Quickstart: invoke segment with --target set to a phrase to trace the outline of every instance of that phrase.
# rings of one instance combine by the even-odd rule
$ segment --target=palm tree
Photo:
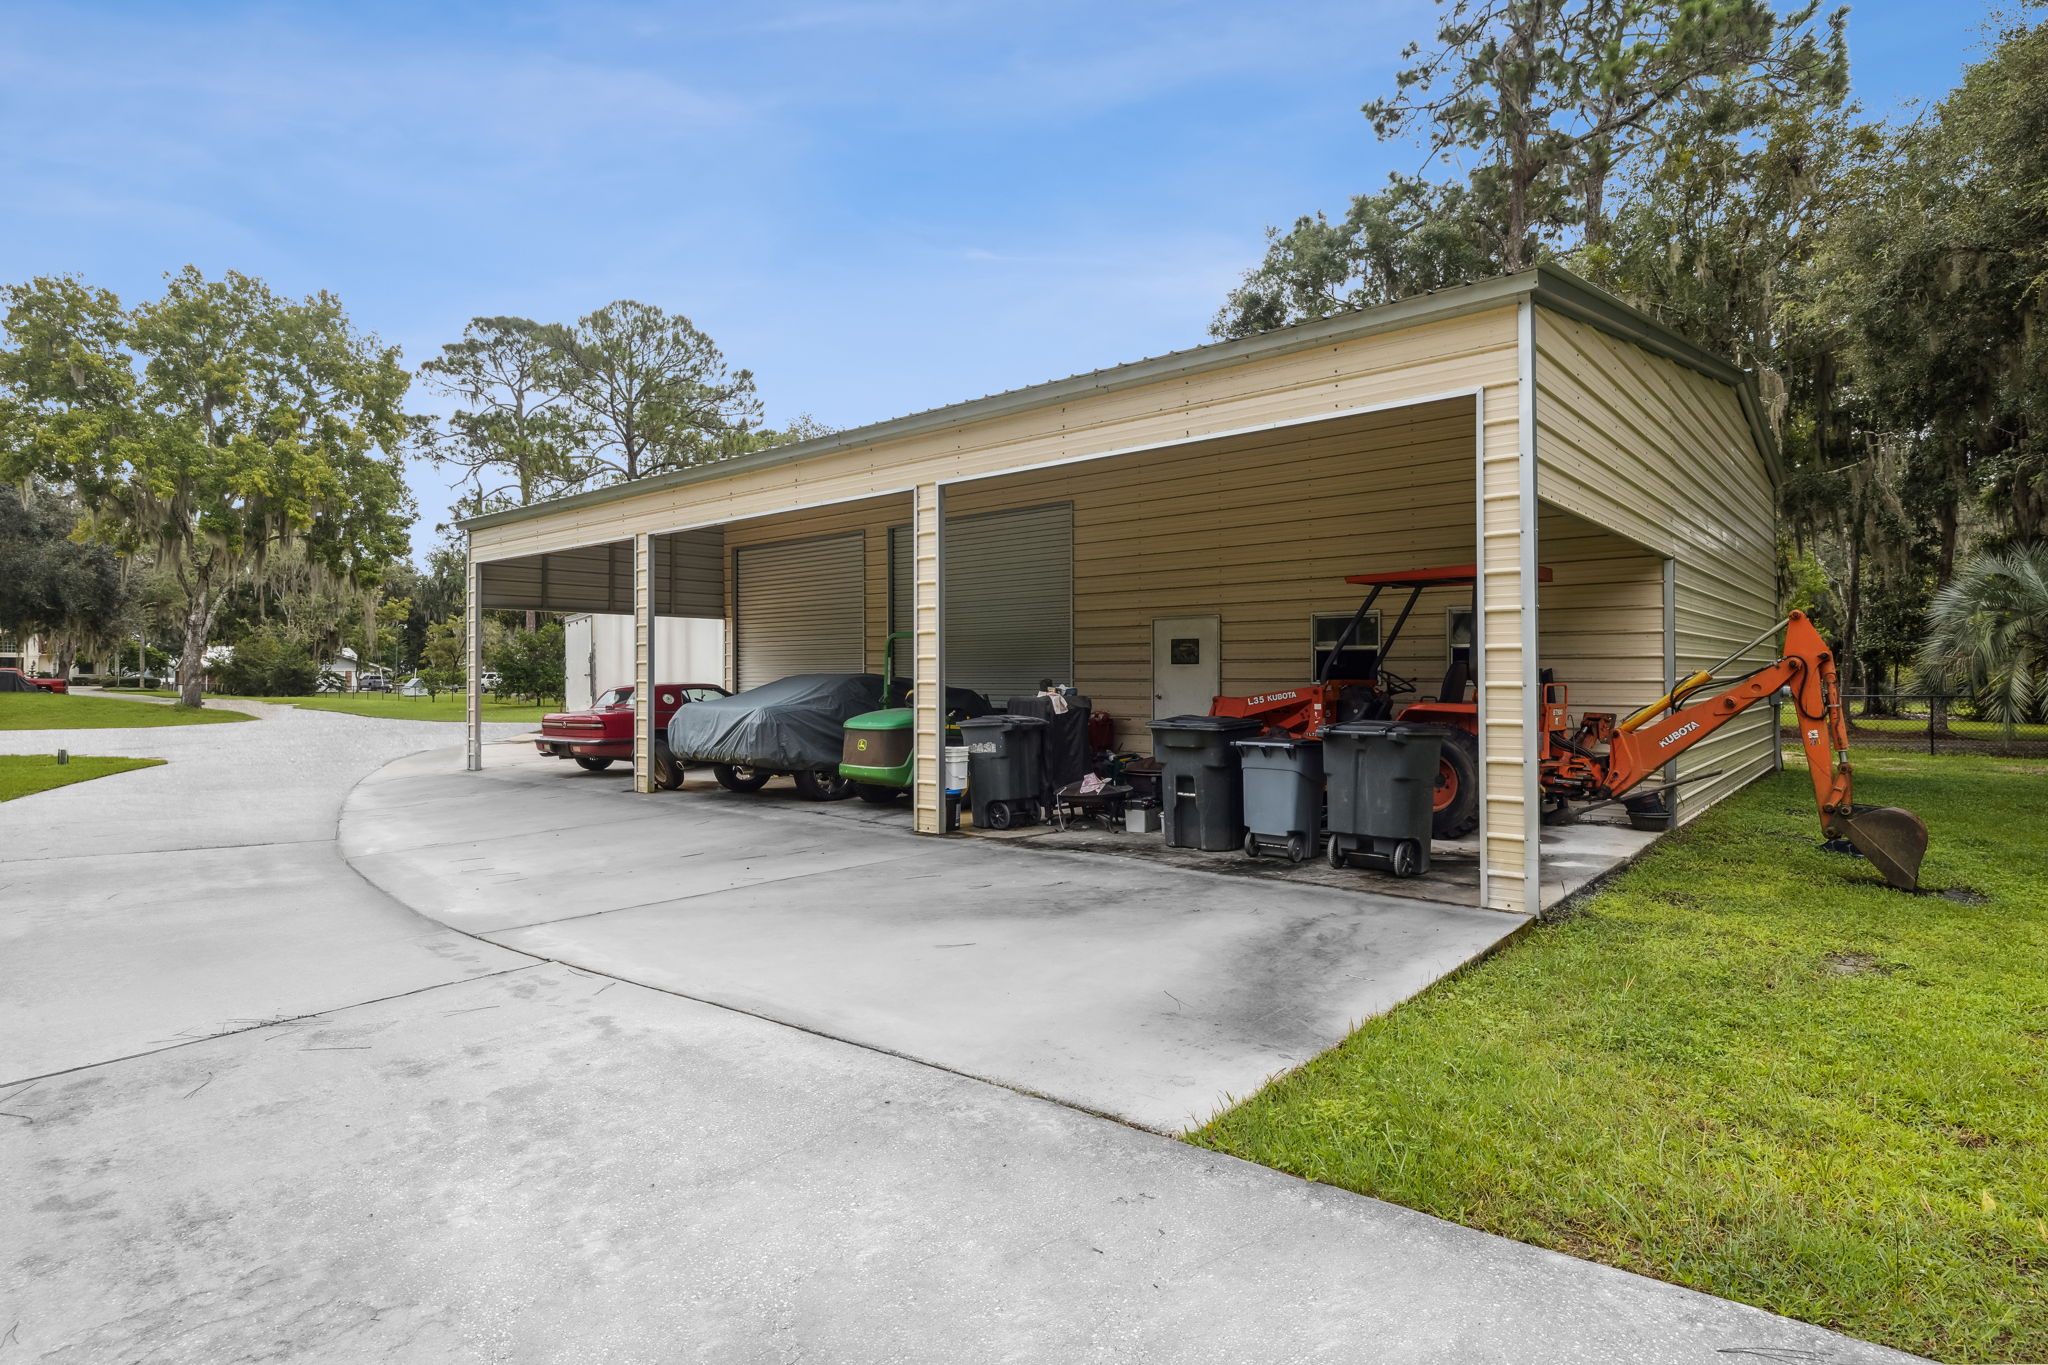
[[[2048,695],[2048,545],[1975,556],[1960,566],[1952,580],[1935,594],[1928,611],[1929,632],[1918,657],[1922,673],[1936,686],[1966,687],[1990,718],[2001,722],[2009,741],[2017,724],[2035,718]]]

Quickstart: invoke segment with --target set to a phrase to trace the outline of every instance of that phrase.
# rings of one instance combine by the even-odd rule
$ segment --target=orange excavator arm
[[[1914,814],[1897,808],[1857,807],[1853,799],[1853,770],[1848,758],[1848,735],[1832,652],[1804,613],[1793,611],[1786,622],[1781,657],[1704,701],[1690,702],[1704,685],[1680,693],[1681,706],[1660,719],[1629,718],[1634,728],[1617,730],[1610,739],[1602,795],[1618,797],[1752,707],[1786,687],[1791,693],[1823,830],[1832,839],[1845,839],[1880,869],[1892,885],[1912,891],[1928,842],[1925,826]]]

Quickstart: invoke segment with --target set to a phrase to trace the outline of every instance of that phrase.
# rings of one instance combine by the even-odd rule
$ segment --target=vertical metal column
[[[653,793],[654,687],[655,616],[654,611],[653,536],[637,532],[633,538],[634,693],[633,704],[633,791],[644,794]]]
[[[1676,641],[1676,559],[1667,556],[1663,561],[1662,572],[1663,675],[1665,695],[1669,695],[1678,683]],[[1669,815],[1667,828],[1677,829],[1682,796],[1680,788],[1672,788],[1664,794]],[[1661,781],[1672,782],[1677,776],[1677,765],[1675,760],[1661,769]]]
[[[465,601],[464,650],[466,682],[466,729],[465,770],[474,772],[482,769],[481,677],[483,669],[481,619],[481,568],[475,560],[472,547],[467,562]]]
[[[944,833],[943,749],[945,737],[943,609],[945,489],[941,484],[923,484],[916,487],[913,518],[914,722],[915,728],[914,829],[921,834]]]

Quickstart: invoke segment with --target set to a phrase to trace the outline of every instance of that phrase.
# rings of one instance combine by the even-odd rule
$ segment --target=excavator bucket
[[[1836,831],[1879,870],[1891,886],[1906,891],[1918,890],[1918,873],[1929,843],[1928,829],[1918,816],[1900,808],[1859,806],[1849,815],[1835,817]]]

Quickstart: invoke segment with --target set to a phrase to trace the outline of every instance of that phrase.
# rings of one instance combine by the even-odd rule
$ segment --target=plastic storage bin
[[[1328,801],[1328,859],[1332,867],[1344,867],[1353,856],[1367,859],[1404,878],[1428,872],[1434,796],[1445,729],[1437,726],[1369,719],[1330,726],[1323,731]]]
[[[968,790],[975,826],[996,831],[1034,822],[1041,816],[1047,792],[1044,775],[1043,743],[1047,722],[1040,717],[997,714],[962,721],[959,726],[969,760]]]
[[[1281,736],[1235,741],[1243,772],[1243,816],[1246,829],[1242,845],[1246,857],[1256,858],[1270,846],[1283,850],[1291,861],[1301,862],[1315,850],[1322,823],[1324,780],[1322,745],[1318,740]]]
[[[1162,765],[1161,804],[1165,842],[1171,846],[1218,852],[1239,848],[1244,832],[1242,809],[1242,771],[1234,741],[1251,737],[1263,727],[1256,720],[1208,716],[1183,716],[1150,721],[1155,757]]]

